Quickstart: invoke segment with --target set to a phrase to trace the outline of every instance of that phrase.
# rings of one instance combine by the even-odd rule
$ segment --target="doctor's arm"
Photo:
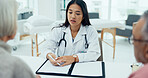
[[[58,28],[53,29],[52,32],[50,34],[49,38],[46,40],[46,42],[45,42],[45,47],[44,47],[44,57],[46,57],[47,59],[49,59],[50,62],[52,63],[53,65],[58,65],[56,60],[55,60],[56,58],[55,52],[57,47],[57,42],[60,36],[59,32],[60,33],[59,31],[61,30]],[[49,57],[49,54],[51,57]],[[51,58],[52,57],[52,58]]]

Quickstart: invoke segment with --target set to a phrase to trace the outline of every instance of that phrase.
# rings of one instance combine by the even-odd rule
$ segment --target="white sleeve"
[[[89,46],[87,52],[85,53],[79,53],[77,54],[79,58],[79,62],[90,61],[96,61],[99,57],[101,55],[100,51],[99,40],[98,41],[99,37],[97,32],[93,27],[89,27],[91,28],[86,32],[88,32],[87,35],[88,35],[87,38]]]
[[[55,53],[56,50],[58,46],[57,45],[58,42],[61,37],[60,33],[61,35],[61,28],[54,28],[51,32],[49,37],[46,41],[44,47],[44,52],[43,50],[45,58],[47,54],[50,53]]]

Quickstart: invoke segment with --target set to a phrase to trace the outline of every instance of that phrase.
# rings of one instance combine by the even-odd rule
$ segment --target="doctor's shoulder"
[[[50,30],[53,32],[57,32],[58,33],[59,32],[60,33],[67,28],[65,26],[57,25],[59,26],[55,26]]]
[[[87,32],[90,32],[97,33],[97,30],[91,25],[87,26],[85,26]]]

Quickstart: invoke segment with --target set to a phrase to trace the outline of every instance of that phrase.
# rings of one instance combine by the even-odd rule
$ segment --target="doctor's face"
[[[70,26],[80,26],[81,24],[82,19],[83,21],[83,13],[80,6],[76,4],[71,4],[73,5],[69,5],[71,6],[69,7],[67,15],[69,23],[70,23]]]

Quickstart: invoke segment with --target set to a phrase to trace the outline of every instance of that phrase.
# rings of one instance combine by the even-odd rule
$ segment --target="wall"
[[[54,20],[58,19],[57,18],[56,7],[57,7],[56,2],[56,0],[38,0],[38,13],[39,15],[43,15],[48,17]]]

